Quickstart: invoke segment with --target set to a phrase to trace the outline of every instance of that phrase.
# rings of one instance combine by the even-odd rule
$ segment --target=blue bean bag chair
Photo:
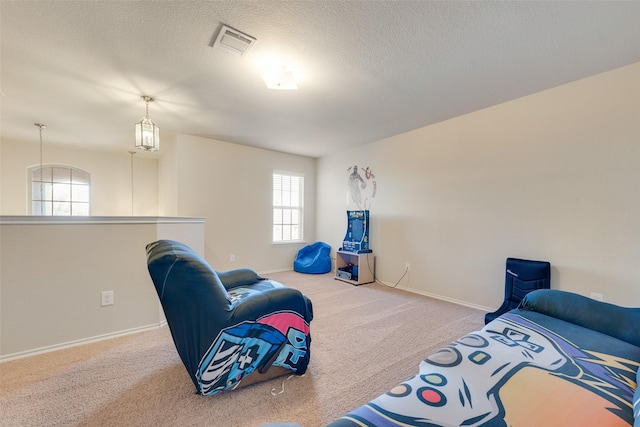
[[[329,255],[331,246],[323,242],[317,242],[300,249],[294,262],[294,271],[309,274],[321,274],[330,272],[332,268],[331,265],[331,260]]]

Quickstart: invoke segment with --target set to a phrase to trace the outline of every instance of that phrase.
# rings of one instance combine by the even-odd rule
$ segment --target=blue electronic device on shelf
[[[341,250],[343,251],[357,253],[368,253],[373,252],[369,247],[369,210],[353,210],[347,211],[348,223],[347,230]]]

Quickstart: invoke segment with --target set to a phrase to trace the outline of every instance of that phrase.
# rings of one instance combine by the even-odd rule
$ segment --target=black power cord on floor
[[[393,286],[387,284],[376,280],[379,283],[385,286],[392,288],[396,288],[404,277],[406,276],[409,271],[409,267],[405,267],[405,270],[402,275],[398,280]]]
[[[369,258],[367,255],[367,267],[370,273],[372,274],[374,281],[382,285],[392,288],[396,288],[404,277],[406,276],[409,271],[409,267],[405,267],[405,270],[402,275],[398,280],[393,286],[387,284],[379,280],[376,275],[374,271],[372,271],[371,266],[369,262]]]

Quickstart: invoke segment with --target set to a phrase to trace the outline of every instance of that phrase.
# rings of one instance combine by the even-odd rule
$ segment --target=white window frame
[[[90,173],[82,169],[62,164],[44,164],[35,166],[28,168],[28,205],[27,210],[29,215],[58,216],[87,216],[91,215],[91,177]],[[36,211],[34,212],[34,204],[43,200],[51,205],[44,213]],[[53,169],[64,170],[69,171],[69,178],[61,180],[53,177]],[[74,172],[78,172],[86,175],[86,182],[80,182],[74,181]],[[49,185],[49,190],[34,190],[34,188],[39,182],[43,182]],[[62,189],[65,194],[64,198],[56,200],[56,187]],[[74,196],[74,191],[80,189],[87,197],[80,199]],[[68,212],[60,213],[60,209],[56,209],[56,205],[61,206],[65,204],[69,206]],[[42,178],[38,175],[41,168],[46,172]],[[86,209],[78,209],[80,205],[86,205]],[[80,187],[87,187],[86,190]],[[43,186],[40,188],[47,188]],[[74,206],[76,209],[74,213]]]
[[[304,174],[292,172],[274,170],[272,176],[272,243],[276,244],[299,243],[304,241]]]

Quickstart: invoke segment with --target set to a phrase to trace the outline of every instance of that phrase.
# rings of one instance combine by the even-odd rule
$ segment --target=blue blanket
[[[633,396],[637,386],[637,374],[640,363],[640,348],[634,340],[639,318],[640,310],[595,304],[596,308],[612,309],[605,323],[616,323],[612,327],[600,325],[601,332],[575,323],[575,313],[566,321],[561,314],[549,315],[549,298],[552,306],[567,304],[560,301],[566,296],[549,291],[541,307],[537,308],[539,295],[535,295],[518,309],[504,315],[486,325],[482,330],[468,334],[428,357],[420,364],[418,374],[331,424],[330,427],[395,426],[510,426],[534,425],[634,426]],[[570,297],[579,304],[586,304],[593,310],[591,301]],[[597,313],[585,313],[589,319],[599,318]]]

